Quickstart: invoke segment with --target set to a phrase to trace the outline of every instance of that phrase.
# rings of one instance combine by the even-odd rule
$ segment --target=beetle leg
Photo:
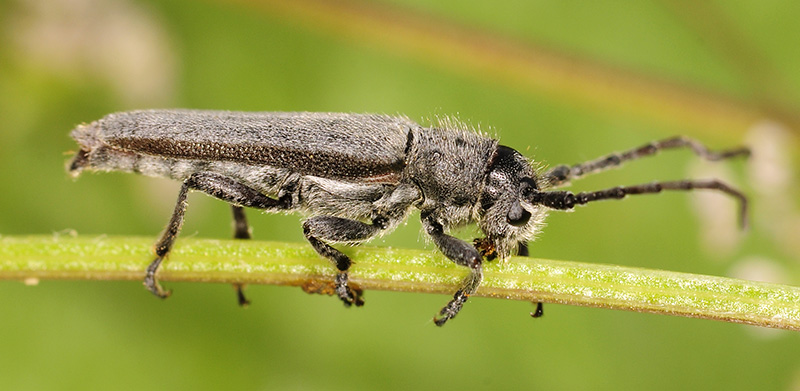
[[[529,255],[529,245],[528,241],[522,241],[518,243],[517,255],[519,256],[528,257]]]
[[[337,294],[347,307],[351,305],[361,306],[364,302],[361,296],[361,292],[350,287],[348,283],[348,271],[352,262],[349,257],[325,242],[355,243],[364,241],[374,236],[387,226],[384,218],[373,219],[373,224],[368,224],[355,220],[331,216],[316,216],[310,218],[303,223],[304,235],[316,251],[322,256],[330,260],[336,267],[338,271],[335,281],[335,289]]]
[[[450,302],[439,311],[439,318],[434,317],[434,323],[438,326],[442,326],[450,319],[455,317],[471,295],[476,292],[483,278],[482,267],[482,257],[474,246],[464,241],[444,233],[443,225],[434,218],[432,213],[422,213],[422,224],[426,231],[443,254],[458,265],[465,266],[470,269],[470,273],[463,281]]]
[[[530,313],[530,316],[534,318],[538,318],[543,316],[543,303],[541,302],[535,302],[536,307],[535,311]]]
[[[529,245],[528,241],[520,241],[518,245],[517,255],[527,257],[529,256]],[[531,315],[532,317],[537,318],[543,316],[543,302],[533,302],[536,306],[535,312],[532,312]]]
[[[256,208],[277,210],[288,209],[292,207],[291,195],[287,194],[278,199],[273,199],[229,177],[209,172],[199,172],[193,174],[183,182],[174,211],[165,231],[155,245],[156,258],[147,268],[144,283],[150,292],[161,298],[167,298],[171,292],[163,289],[157,281],[156,274],[161,263],[171,249],[183,223],[187,203],[186,200],[189,190],[199,190],[236,206],[244,206]],[[237,226],[241,222],[235,218]]]
[[[251,233],[243,207],[236,205],[231,205],[234,222],[234,239],[251,239]],[[245,307],[251,303],[244,294],[244,284],[240,283],[234,283],[233,286],[237,293],[237,301],[240,307]]]
[[[170,296],[171,291],[164,290],[156,280],[155,275],[164,258],[169,252],[180,229],[183,223],[187,203],[186,200],[189,189],[189,184],[187,180],[181,186],[175,208],[166,229],[155,245],[156,259],[152,261],[147,268],[144,283],[148,290],[158,297],[165,298]]]
[[[560,165],[553,168],[544,174],[543,178],[549,187],[558,187],[567,184],[570,180],[579,178],[589,174],[601,172],[620,165],[625,162],[655,155],[658,151],[683,148],[690,148],[697,156],[710,161],[714,161],[741,156],[749,156],[750,150],[744,147],[720,151],[711,151],[699,142],[683,136],[675,137],[654,142],[620,153],[616,153],[591,161],[570,166],[566,165]]]
[[[234,222],[234,239],[251,239],[251,232],[243,207],[238,205],[231,205]]]

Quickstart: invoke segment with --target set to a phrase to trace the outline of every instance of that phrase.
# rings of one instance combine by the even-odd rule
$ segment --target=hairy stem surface
[[[492,262],[485,264],[485,278],[476,296],[587,306],[711,319],[800,331],[800,288],[734,279],[609,265],[515,257],[506,263]],[[286,285],[301,286],[308,291],[330,293],[336,271],[306,244],[184,238],[178,242],[159,273],[161,281],[182,281]],[[29,236],[0,238],[0,280],[18,280],[30,282],[51,279],[78,280],[141,280],[152,257],[152,238],[112,237]],[[350,270],[350,280],[361,289],[452,294],[467,271],[453,264],[434,251],[355,247],[344,250],[357,261]]]

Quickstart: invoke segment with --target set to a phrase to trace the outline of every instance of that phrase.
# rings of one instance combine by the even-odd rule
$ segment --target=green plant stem
[[[598,307],[711,319],[800,331],[800,288],[726,278],[618,266],[515,257],[506,262],[485,263],[485,279],[476,296]],[[290,285],[321,291],[331,282],[335,270],[306,244],[184,238],[179,241],[159,273],[160,281],[180,281]],[[48,279],[83,280],[142,280],[146,267],[152,259],[152,238],[115,237],[29,236],[0,238],[0,280],[22,280],[30,283]],[[467,271],[432,251],[361,247],[351,247],[344,251],[357,260],[350,272],[352,283],[363,289],[452,294]]]

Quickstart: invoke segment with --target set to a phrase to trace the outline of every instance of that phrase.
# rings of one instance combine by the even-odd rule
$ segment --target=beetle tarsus
[[[246,297],[243,291],[244,287],[244,284],[236,283],[234,283],[233,286],[235,288],[237,295],[237,301],[239,306],[243,308],[249,307],[250,303],[250,302]]]
[[[357,289],[350,286],[348,282],[348,272],[339,272],[335,279],[335,292],[347,308],[353,305],[359,307],[364,305],[364,301],[362,297],[363,293],[362,289]]]
[[[144,280],[144,284],[149,291],[159,298],[164,299],[171,295],[171,290],[166,290],[161,287],[156,278],[156,273],[159,266],[163,260],[163,257],[157,257],[148,267],[146,271],[146,275]]]
[[[535,311],[530,313],[531,317],[536,318],[542,317],[543,315],[543,303],[541,302],[536,302],[536,307]]]
[[[460,311],[470,296],[476,292],[483,278],[482,268],[479,263],[477,266],[470,269],[470,274],[464,279],[459,288],[453,296],[453,299],[446,304],[439,312],[439,317],[434,317],[434,323],[438,326],[442,326],[449,320],[455,317]]]
[[[459,289],[454,295],[452,300],[448,302],[448,304],[441,309],[439,313],[440,318],[434,317],[433,321],[436,325],[440,327],[444,325],[447,321],[455,317],[459,312],[470,296],[463,291],[464,290]]]

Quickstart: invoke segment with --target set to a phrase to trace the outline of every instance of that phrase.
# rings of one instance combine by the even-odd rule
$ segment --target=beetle
[[[304,235],[313,248],[336,267],[335,293],[346,306],[363,304],[361,291],[350,286],[348,274],[352,259],[331,245],[338,243],[356,244],[392,230],[415,208],[419,210],[424,230],[445,257],[470,271],[456,292],[433,320],[440,327],[455,316],[481,283],[483,259],[506,258],[514,252],[527,255],[527,243],[540,228],[549,210],[572,210],[577,206],[596,201],[664,191],[715,190],[739,200],[741,225],[746,225],[747,200],[742,192],[716,179],[659,182],[580,193],[556,190],[573,180],[669,149],[687,148],[708,161],[750,155],[745,147],[716,152],[687,137],[670,138],[580,164],[558,165],[544,171],[515,150],[452,119],[443,119],[431,127],[421,126],[405,117],[374,114],[292,112],[242,112],[175,109],[120,112],[78,127],[70,133],[81,147],[68,164],[68,171],[76,176],[82,171],[120,171],[174,179],[182,183],[176,204],[167,227],[155,244],[155,258],[147,268],[144,283],[148,290],[162,299],[170,295],[156,280],[158,268],[169,252],[183,223],[188,191],[197,189],[232,205],[236,238],[250,238],[244,207],[273,212],[301,212],[308,216],[302,223]],[[448,234],[451,229],[476,222],[485,236],[471,244]],[[239,290],[240,303],[246,300]]]

